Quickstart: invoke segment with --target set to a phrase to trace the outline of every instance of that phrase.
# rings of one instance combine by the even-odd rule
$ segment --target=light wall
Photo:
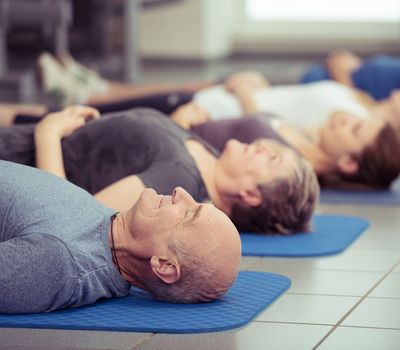
[[[142,11],[140,18],[140,41],[139,45],[141,57],[150,58],[179,59],[210,60],[227,56],[232,53],[293,54],[323,54],[332,49],[341,48],[347,48],[357,52],[368,54],[378,52],[396,53],[400,52],[399,24],[337,23],[268,23],[250,22],[244,17],[243,0],[184,0],[151,8]]]
[[[206,60],[224,57],[231,53],[233,45],[233,35],[240,2],[236,0],[184,0],[179,2],[151,8],[142,11],[140,22],[140,51],[142,57],[153,58],[176,58]]]
[[[378,52],[397,53],[400,51],[400,41],[399,24],[373,23],[260,23],[254,23],[244,20],[238,20],[238,26],[240,29],[235,37],[234,51],[238,53],[242,52],[283,54],[321,54],[337,48],[346,48],[361,53],[370,54]]]

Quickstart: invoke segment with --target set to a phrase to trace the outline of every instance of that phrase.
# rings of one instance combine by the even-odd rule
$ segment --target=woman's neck
[[[374,107],[371,110],[371,115],[374,117],[379,118],[387,122],[392,123],[398,119],[398,116],[394,107],[390,101],[390,100],[386,99],[376,103]]]
[[[205,184],[209,196],[214,205],[227,214],[229,214],[229,210],[223,200],[217,186],[215,179],[215,175],[217,162],[217,158],[200,142],[196,140],[192,139],[188,139],[185,143],[186,148],[194,160],[199,170],[201,176]]]
[[[334,165],[331,159],[322,148],[320,140],[320,128],[310,128],[303,131],[299,130],[287,125],[282,125],[277,131],[280,136],[290,145],[295,149],[306,159],[310,162],[317,174],[322,174],[331,169]]]

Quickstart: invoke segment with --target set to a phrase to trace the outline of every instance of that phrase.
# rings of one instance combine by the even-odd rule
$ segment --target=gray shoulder
[[[79,278],[77,266],[66,245],[59,238],[46,234],[36,233],[22,236],[0,243],[0,283],[2,287],[0,293],[0,312],[7,313],[17,313],[48,312],[68,306]]]

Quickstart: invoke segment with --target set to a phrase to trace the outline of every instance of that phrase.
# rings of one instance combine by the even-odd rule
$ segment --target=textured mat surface
[[[176,333],[194,333],[220,331],[238,327],[245,325],[289,288],[291,282],[287,277],[275,274],[250,271],[241,271],[236,282],[229,292],[220,299],[210,303],[198,304],[173,304],[154,301],[144,292],[135,290],[133,295],[127,297],[99,302],[89,306],[43,314],[17,315],[0,315],[0,327],[89,330]]]
[[[372,191],[355,191],[323,190],[321,192],[321,202],[325,203],[338,204],[352,204],[375,205],[377,204],[382,205],[400,205],[400,178],[394,182],[390,190]]]
[[[306,233],[300,233],[289,236],[276,236],[245,233],[241,233],[242,245],[242,255],[251,256],[266,256],[289,257],[306,257],[327,255],[339,253],[345,249],[366,230],[369,224],[367,220],[356,217],[336,215],[324,215],[314,215],[312,232]]]

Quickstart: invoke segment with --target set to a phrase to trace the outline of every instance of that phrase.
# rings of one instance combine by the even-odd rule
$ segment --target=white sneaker
[[[81,83],[52,56],[48,53],[43,53],[39,58],[37,63],[40,73],[43,91],[49,107],[53,109],[59,109],[72,104],[81,104],[86,102],[91,94],[91,90],[86,85]]]
[[[63,55],[60,59],[61,62],[67,70],[83,83],[88,85],[92,92],[101,94],[106,92],[109,87],[109,83],[105,79],[101,78],[99,74],[78,62],[70,55]]]

